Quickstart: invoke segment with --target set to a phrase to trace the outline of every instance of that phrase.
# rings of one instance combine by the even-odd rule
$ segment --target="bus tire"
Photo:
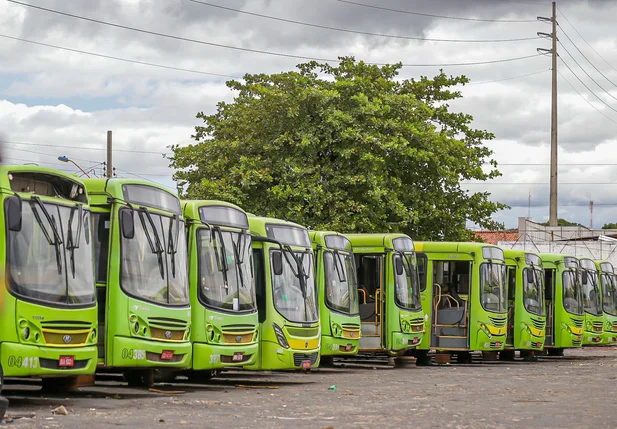
[[[515,359],[515,351],[513,350],[503,350],[499,352],[499,360],[504,361],[514,361]]]
[[[431,358],[429,355],[429,351],[427,350],[415,350],[416,364],[418,366],[430,366],[431,362]]]
[[[201,384],[205,384],[213,378],[219,375],[220,371],[212,369],[213,370],[195,371],[191,371],[188,375],[188,380],[190,383]]]
[[[466,351],[462,352],[457,352],[457,363],[460,364],[471,364],[472,362],[472,357],[470,352]]]
[[[321,356],[320,360],[319,367],[328,368],[333,368],[334,366],[334,357],[332,356]]]
[[[123,372],[123,379],[127,382],[129,387],[143,387],[147,388],[152,386],[154,383],[154,374],[153,370],[149,369],[140,369],[138,370],[128,370]]]

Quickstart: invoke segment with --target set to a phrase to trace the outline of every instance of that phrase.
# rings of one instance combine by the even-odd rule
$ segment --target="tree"
[[[562,218],[558,218],[558,226],[582,226],[581,224],[573,222],[567,220]],[[546,222],[539,224],[545,226],[550,226],[548,221]]]
[[[617,223],[606,223],[608,224],[604,224],[601,229],[617,229]]]
[[[442,72],[432,79],[396,80],[401,64],[381,66],[370,65],[342,56],[337,67],[313,62],[297,65],[298,70],[272,75],[246,75],[243,82],[231,80],[226,85],[239,93],[232,103],[220,102],[214,115],[198,114],[205,124],[196,127],[195,144],[186,147],[172,146],[171,167],[176,169],[175,179],[187,182],[186,196],[190,198],[221,199],[235,203],[252,213],[292,220],[311,228],[351,232],[403,231],[418,239],[467,239],[474,235],[465,228],[468,220],[484,228],[499,228],[490,215],[507,206],[489,201],[487,192],[469,193],[461,187],[461,180],[486,180],[500,175],[483,142],[494,137],[490,132],[471,129],[472,116],[449,111],[448,102],[461,97],[460,91],[451,90],[452,86],[468,82],[467,77],[448,77]]]

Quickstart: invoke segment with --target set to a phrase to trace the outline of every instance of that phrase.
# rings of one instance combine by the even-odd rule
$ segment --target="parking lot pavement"
[[[351,428],[377,427],[452,428],[497,428],[520,427],[555,428],[613,428],[617,426],[617,409],[615,405],[617,390],[617,349],[613,348],[569,350],[564,358],[543,358],[538,362],[491,362],[460,365],[402,368],[393,369],[383,365],[315,370],[311,373],[271,373],[229,372],[205,385],[191,385],[179,383],[155,385],[155,391],[128,388],[118,380],[107,380],[68,395],[43,395],[35,385],[6,386],[6,393],[10,400],[8,415],[13,419],[12,426],[22,428],[159,428],[169,427],[204,428]],[[62,404],[69,415],[58,415],[51,412]]]

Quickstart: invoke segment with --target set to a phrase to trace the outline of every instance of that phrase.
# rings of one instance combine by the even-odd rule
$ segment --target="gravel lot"
[[[538,362],[488,362],[463,365],[400,368],[394,369],[380,364],[314,370],[311,374],[229,372],[205,385],[161,384],[155,388],[165,391],[176,390],[175,394],[154,392],[129,388],[118,380],[105,380],[71,395],[57,396],[41,394],[36,385],[8,385],[4,391],[11,401],[8,413],[13,420],[10,426],[21,428],[115,428],[119,427],[254,428],[286,428],[290,427],[325,428],[403,427],[482,428],[530,427],[545,428],[617,428],[617,348],[588,348],[568,351],[564,358],[543,358]],[[66,407],[68,415],[53,415],[52,410],[61,405]]]

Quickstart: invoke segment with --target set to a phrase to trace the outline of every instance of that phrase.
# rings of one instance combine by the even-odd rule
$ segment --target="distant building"
[[[489,244],[497,245],[499,241],[509,242],[514,241],[518,241],[519,237],[519,233],[518,230],[506,231],[498,231],[480,230],[474,232],[478,240],[483,242]]]

